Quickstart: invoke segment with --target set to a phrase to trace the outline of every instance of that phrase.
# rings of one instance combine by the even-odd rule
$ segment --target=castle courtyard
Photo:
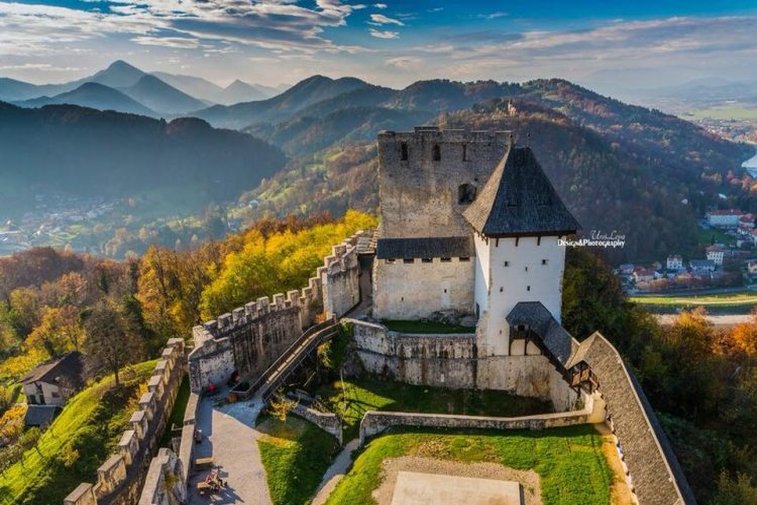
[[[194,451],[194,459],[213,457],[213,467],[218,469],[220,478],[227,484],[219,493],[203,496],[197,492],[197,484],[205,479],[211,468],[195,469],[189,478],[189,504],[194,505],[246,503],[260,505],[270,505],[271,501],[268,491],[265,471],[260,460],[260,454],[256,440],[255,422],[260,411],[260,406],[250,402],[244,402],[219,406],[215,405],[225,396],[221,393],[217,395],[203,398],[198,411],[196,425],[202,434],[202,441],[196,444]]]
[[[520,486],[517,482],[489,479],[400,471],[397,477],[391,505],[450,505],[464,503],[468,505],[522,505]]]

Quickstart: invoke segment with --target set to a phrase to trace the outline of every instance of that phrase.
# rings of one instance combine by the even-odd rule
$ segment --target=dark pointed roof
[[[467,221],[479,232],[486,236],[497,237],[556,234],[563,235],[574,233],[580,226],[564,205],[529,147],[512,146],[498,165],[476,199],[463,213]]]

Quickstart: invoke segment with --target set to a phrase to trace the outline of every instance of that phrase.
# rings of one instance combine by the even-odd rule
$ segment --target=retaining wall
[[[587,396],[585,408],[579,411],[507,418],[501,417],[455,415],[396,412],[384,412],[370,411],[365,413],[360,425],[359,443],[362,447],[367,439],[380,433],[389,428],[398,426],[431,428],[436,429],[476,429],[507,430],[526,429],[537,430],[575,425],[600,423],[605,421],[605,408],[604,403],[597,395]]]
[[[314,424],[323,430],[332,435],[337,439],[341,446],[343,443],[343,437],[341,421],[335,413],[325,413],[297,404],[292,410],[293,413],[301,417]]]

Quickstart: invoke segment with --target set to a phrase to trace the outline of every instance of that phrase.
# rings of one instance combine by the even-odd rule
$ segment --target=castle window
[[[541,240],[541,236],[538,236],[537,239],[537,246],[540,246]]]
[[[528,269],[528,266],[525,266],[525,270],[527,273]]]
[[[439,161],[441,160],[441,156],[440,147],[438,144],[435,144],[432,149],[432,157],[433,161]]]
[[[465,144],[462,144],[462,161],[469,161],[468,159],[467,144],[463,143]]]
[[[518,247],[519,243],[519,237],[516,237],[515,243],[515,247]]]
[[[546,259],[542,259],[542,265],[546,265],[548,264],[548,260]]]
[[[530,291],[531,287],[530,285],[528,286],[527,287],[527,291]]]
[[[451,258],[449,257],[443,257],[439,260],[442,262],[451,262]]]
[[[470,184],[465,183],[458,187],[458,204],[470,204],[475,200],[477,192],[477,188]]]
[[[447,289],[444,289],[444,293],[446,294],[447,293]]]
[[[414,258],[404,258],[403,261],[403,263],[409,264],[414,263]]]
[[[432,263],[433,261],[433,259],[431,258],[422,258],[421,262],[422,261],[424,263]]]
[[[388,258],[385,260],[387,264],[393,264],[395,263],[395,259],[393,258]]]
[[[504,261],[504,267],[508,267],[510,266],[510,262],[508,261]]]
[[[407,143],[403,142],[402,144],[401,142],[401,160],[403,161],[407,161],[409,156],[408,155],[408,147]]]
[[[499,292],[503,292],[503,287],[500,287],[499,290]]]
[[[460,257],[459,260],[461,262],[466,262],[470,261],[470,257]]]

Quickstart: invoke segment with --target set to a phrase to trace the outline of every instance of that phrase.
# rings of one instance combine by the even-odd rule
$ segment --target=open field
[[[739,120],[757,120],[757,108],[741,104],[725,104],[699,109],[693,110],[688,113],[683,115],[683,118],[688,120],[692,119],[703,119],[707,118],[728,120],[732,119]]]
[[[83,390],[69,400],[63,411],[40,437],[35,447],[26,451],[22,460],[13,465],[0,475],[0,505],[29,505],[62,503],[65,496],[82,481],[96,482],[96,470],[113,450],[125,426],[143,385],[152,373],[156,361],[148,361],[133,366],[131,373],[123,369],[121,376],[123,387],[116,391],[113,387],[113,377],[109,376]]]
[[[675,313],[680,309],[691,309],[703,306],[709,313],[725,315],[732,314],[749,314],[757,305],[757,293],[750,291],[740,291],[739,292],[699,295],[690,295],[680,294],[639,296],[629,297],[630,301],[642,305],[651,312],[661,314],[668,314]]]
[[[406,456],[472,463],[495,463],[519,471],[532,470],[539,474],[543,505],[606,505],[610,503],[610,490],[614,477],[602,452],[602,438],[591,425],[535,431],[492,432],[488,431],[462,432],[438,432],[396,431],[373,439],[357,457],[347,475],[338,484],[326,503],[332,505],[351,503],[377,504],[372,494],[382,482],[382,465],[386,459]]]
[[[482,391],[460,390],[453,390],[405,384],[391,381],[383,381],[368,376],[356,379],[352,378],[345,380],[343,389],[341,381],[336,381],[320,388],[317,392],[332,411],[342,418],[345,426],[344,440],[350,440],[357,437],[359,424],[366,411],[373,410],[439,413],[451,413],[473,415],[488,415],[508,417],[553,412],[551,403],[535,399],[515,396],[502,391],[486,390]]]

